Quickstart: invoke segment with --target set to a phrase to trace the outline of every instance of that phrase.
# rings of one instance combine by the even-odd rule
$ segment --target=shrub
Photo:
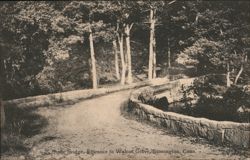
[[[241,86],[231,86],[223,95],[223,100],[226,107],[231,109],[232,114],[236,115],[236,117],[237,121],[244,122],[249,122],[250,112],[250,95],[247,91],[246,93],[246,89]]]
[[[28,149],[25,145],[24,141],[27,137],[31,137],[40,133],[46,125],[48,125],[47,119],[39,114],[33,111],[34,110],[20,108],[13,106],[7,106],[5,111],[6,115],[6,123],[4,128],[2,128],[1,133],[1,153],[8,152],[12,153],[13,152],[20,152],[25,151]]]
[[[234,85],[227,89],[227,90],[223,95],[223,97],[224,101],[227,106],[236,106],[236,108],[238,108],[243,105],[248,106],[246,107],[250,107],[250,100],[249,102],[250,97],[249,93],[247,93],[245,89],[241,86],[238,86]]]

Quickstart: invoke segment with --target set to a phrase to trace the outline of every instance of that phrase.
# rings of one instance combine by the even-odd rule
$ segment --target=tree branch
[[[170,5],[176,2],[176,0],[174,0],[170,2],[167,4]]]
[[[132,27],[133,27],[134,23],[132,23],[129,28],[130,31]]]
[[[116,28],[116,32],[118,32],[119,28],[119,23],[117,22]]]

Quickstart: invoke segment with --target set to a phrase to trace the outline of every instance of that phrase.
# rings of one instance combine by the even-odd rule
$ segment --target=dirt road
[[[214,146],[202,143],[196,143],[194,138],[187,138],[175,136],[167,133],[167,131],[161,130],[145,124],[126,118],[121,115],[120,107],[128,98],[130,91],[124,91],[84,101],[71,106],[59,107],[49,107],[40,108],[37,112],[41,115],[46,117],[48,121],[48,124],[44,130],[39,134],[27,139],[25,143],[32,148],[29,153],[29,157],[32,159],[67,159],[71,160],[86,159],[237,159],[244,158],[237,155],[233,155],[228,149]]]

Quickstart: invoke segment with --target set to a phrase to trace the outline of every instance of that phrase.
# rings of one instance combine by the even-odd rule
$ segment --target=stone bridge
[[[177,136],[164,129],[160,129],[145,123],[139,122],[123,112],[123,107],[126,106],[131,93],[139,85],[134,85],[123,89],[117,92],[104,95],[107,91],[112,92],[117,91],[114,89],[102,89],[95,91],[89,90],[87,95],[93,95],[82,101],[75,101],[80,99],[84,99],[82,91],[75,91],[82,94],[60,94],[48,97],[45,96],[6,102],[7,107],[19,103],[21,108],[36,106],[28,112],[38,115],[46,120],[46,124],[37,133],[26,138],[24,144],[29,148],[28,153],[21,157],[16,157],[16,159],[56,159],[80,160],[81,159],[205,159],[234,159],[245,158],[247,155],[240,155],[234,152],[231,148],[216,146],[212,145],[202,139],[182,136]],[[12,155],[2,155],[1,159],[14,159]],[[70,103],[62,103],[56,104],[53,102],[66,102],[66,100],[73,99]],[[97,91],[103,96],[97,96]],[[40,120],[36,120],[38,124]],[[44,100],[38,100],[42,98]],[[144,86],[149,84],[144,84]]]

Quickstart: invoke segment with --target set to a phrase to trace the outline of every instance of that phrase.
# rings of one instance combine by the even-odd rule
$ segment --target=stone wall
[[[165,112],[156,108],[152,106],[141,103],[138,99],[138,95],[146,89],[153,88],[156,93],[163,90],[163,89],[167,90],[172,87],[176,87],[181,86],[182,82],[178,80],[168,84],[155,87],[145,87],[137,90],[132,93],[130,97],[129,108],[129,113],[135,116],[141,120],[145,120],[155,124],[161,127],[163,127],[174,133],[181,133],[190,136],[201,137],[219,144],[223,144],[231,146],[235,146],[245,148],[249,148],[250,132],[250,123],[238,123],[226,121],[217,121],[211,120],[204,118],[197,118],[176,113],[172,112]]]
[[[61,103],[72,104],[82,100],[92,98],[98,96],[106,95],[106,94],[115,92],[125,90],[143,87],[146,86],[155,86],[155,87],[163,85],[161,84],[166,84],[170,80],[163,78],[159,78],[151,81],[146,81],[134,83],[129,85],[119,86],[112,86],[104,88],[92,89],[77,90],[65,92],[50,94],[37,96],[33,96],[24,98],[16,99],[12,100],[4,101],[4,107],[13,106],[23,108],[34,108],[43,106],[47,106],[59,104]],[[162,88],[162,90],[166,90],[168,88]],[[161,89],[157,89],[155,90],[159,90]]]
[[[73,104],[82,100],[91,98],[104,95],[115,92],[125,90],[142,87],[144,86],[151,85],[151,82],[145,81],[147,82],[144,82],[134,83],[130,85],[118,86],[114,86],[105,88],[93,89],[78,90],[65,92],[52,94],[36,96],[29,97],[17,99],[6,101],[4,101],[4,107],[12,106],[22,108],[35,108],[43,106],[47,106],[59,104],[64,103],[69,104]]]

